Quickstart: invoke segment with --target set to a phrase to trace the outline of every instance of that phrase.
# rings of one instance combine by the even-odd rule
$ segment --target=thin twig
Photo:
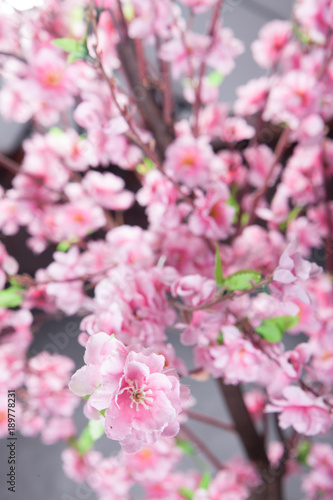
[[[194,128],[193,133],[196,138],[199,133],[199,114],[201,103],[201,95],[202,83],[206,68],[206,58],[204,57],[199,70],[199,75],[198,84],[195,92],[194,115]],[[211,24],[209,32],[209,36],[211,37],[211,41],[206,51],[206,56],[213,46],[215,41],[214,37],[217,23],[218,21],[220,12],[223,4],[223,0],[219,0],[214,10],[212,17]]]
[[[194,311],[207,309],[216,305],[221,302],[234,299],[244,295],[249,294],[260,289],[271,281],[271,277],[267,277],[267,278],[256,285],[249,289],[243,290],[238,293],[232,292],[228,293],[219,296],[215,299],[209,302],[202,304],[198,306],[189,306],[185,304],[180,303],[172,299],[170,301],[172,305],[178,309],[188,311]]]
[[[288,142],[290,131],[289,127],[286,127],[281,134],[275,149],[274,152],[275,158],[267,175],[264,183],[262,187],[258,189],[254,196],[253,202],[250,213],[248,225],[252,224],[255,218],[255,214],[257,206],[260,200],[265,194],[268,188],[271,177],[274,171],[276,166],[280,160],[285,149],[288,145]]]
[[[209,415],[203,414],[195,411],[189,410],[187,410],[187,414],[190,418],[219,428],[228,431],[235,432],[235,427],[231,424],[226,423]]]
[[[225,468],[224,464],[220,462],[220,461],[210,450],[206,445],[186,424],[181,424],[181,430],[193,443],[198,449],[212,464],[217,470],[221,470]]]

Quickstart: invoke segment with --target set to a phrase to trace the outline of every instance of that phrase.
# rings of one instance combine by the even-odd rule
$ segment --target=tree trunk
[[[240,386],[228,385],[224,383],[222,379],[217,379],[224,396],[224,397],[238,434],[249,459],[256,464],[257,468],[262,480],[262,484],[252,492],[250,500],[283,500],[282,483],[282,478],[284,471],[284,467],[283,463],[278,469],[271,468],[266,452],[263,439],[258,433],[250,415],[244,402]]]

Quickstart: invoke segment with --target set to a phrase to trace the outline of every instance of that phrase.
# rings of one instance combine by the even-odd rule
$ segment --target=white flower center
[[[152,390],[148,388],[147,384],[143,384],[140,388],[137,379],[133,380],[128,380],[128,386],[123,389],[128,391],[131,400],[130,407],[133,408],[134,403],[136,406],[136,411],[140,411],[140,405],[142,405],[145,409],[149,409],[149,404],[153,403],[153,398],[148,394],[152,394]]]

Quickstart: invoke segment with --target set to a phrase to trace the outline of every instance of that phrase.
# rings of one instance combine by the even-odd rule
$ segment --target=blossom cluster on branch
[[[302,474],[302,486],[306,500],[331,500],[333,495],[333,447],[314,438],[319,435],[328,438],[333,426],[333,205],[331,198],[333,170],[333,3],[329,0],[296,0],[291,21],[272,21],[262,28],[252,46],[253,59],[267,73],[238,87],[236,101],[232,106],[220,101],[223,85],[245,47],[223,20],[223,0],[44,0],[41,5],[22,12],[0,2],[0,63],[1,73],[0,108],[4,119],[31,124],[31,132],[22,145],[24,153],[21,164],[0,154],[0,171],[9,173],[11,183],[0,189],[0,232],[10,240],[25,235],[27,255],[50,251],[50,263],[30,275],[0,242],[0,436],[7,436],[7,390],[17,390],[17,426],[22,435],[39,436],[46,445],[63,440],[67,446],[62,455],[64,472],[76,482],[86,482],[100,499],[133,499],[133,485],[140,484],[147,500],[264,500],[283,500],[283,480],[290,474]],[[84,365],[75,372],[74,362],[62,352],[31,352],[31,343],[43,320],[53,317],[77,315],[81,318],[78,342],[85,348]],[[192,410],[191,380],[217,379],[233,421],[229,424]],[[222,463],[187,424],[191,418],[216,426],[216,439],[223,443],[223,430],[236,433],[243,445],[247,458],[233,457]],[[176,468],[184,454],[193,454],[197,448],[216,470],[211,478],[204,469],[182,472]],[[93,444],[103,434],[121,444],[121,452],[105,459]],[[169,340],[176,335],[192,355],[195,368],[191,371]],[[77,432],[73,415],[82,398],[88,423],[82,433]],[[206,34],[193,31],[194,21],[204,12],[211,20]],[[146,213],[146,227],[130,224],[129,212]],[[186,102],[186,114],[178,115],[177,98]],[[278,441],[269,441],[273,424],[277,430]]]

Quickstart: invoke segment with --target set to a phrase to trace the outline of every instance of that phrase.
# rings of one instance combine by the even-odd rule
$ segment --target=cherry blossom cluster
[[[32,125],[22,145],[23,159],[18,163],[0,153],[0,170],[7,173],[0,191],[0,231],[5,238],[0,245],[0,436],[7,437],[7,389],[17,392],[17,428],[25,436],[38,436],[46,445],[62,441],[67,445],[62,454],[64,472],[76,482],[85,482],[100,499],[132,499],[132,487],[139,484],[147,500],[238,500],[272,498],[281,500],[282,480],[293,474],[302,475],[302,487],[306,500],[332,499],[333,449],[327,444],[333,425],[333,204],[331,193],[333,170],[333,8],[331,0],[296,0],[291,21],[272,21],[263,26],[251,47],[253,58],[265,75],[238,86],[233,106],[220,101],[224,82],[245,50],[223,19],[223,0],[61,0],[44,0],[41,5],[22,12],[0,2],[0,63],[1,73],[0,108],[4,119]],[[81,319],[78,343],[85,349],[84,364],[75,371],[75,362],[63,352],[36,352],[31,346],[44,321],[76,315]],[[223,449],[223,431],[237,433],[247,456],[220,460],[190,427],[192,418],[214,426]],[[216,380],[234,422],[229,424],[214,416],[196,412],[192,381]],[[177,469],[184,454],[194,455],[197,449],[215,469],[212,476],[206,470]],[[31,274],[10,243],[23,240],[27,257],[50,256]],[[119,453],[105,458],[93,445],[102,435],[121,444]],[[78,433],[73,415],[81,400],[88,425]],[[185,362],[172,344],[176,336],[192,361]],[[194,29],[202,13],[210,19],[205,34]],[[133,212],[145,221],[140,225],[133,225]],[[277,427],[277,441],[270,440],[273,426]],[[184,112],[179,112],[177,101],[184,100]]]

